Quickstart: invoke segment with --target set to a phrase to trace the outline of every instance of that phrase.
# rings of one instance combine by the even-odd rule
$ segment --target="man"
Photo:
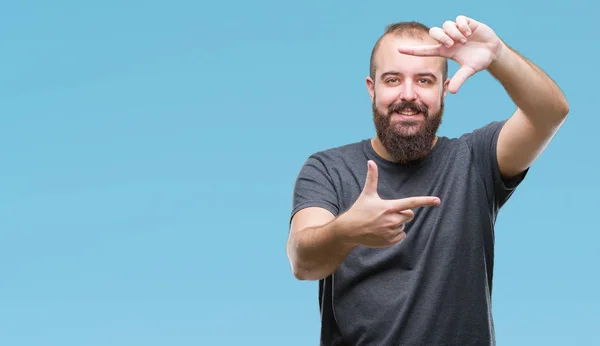
[[[565,120],[569,107],[559,88],[540,69],[510,48],[484,23],[459,15],[455,21],[446,21],[442,27],[428,28],[419,23],[407,22],[391,25],[373,48],[370,76],[365,81],[372,101],[376,137],[312,154],[301,169],[294,188],[293,207],[287,251],[294,276],[302,280],[319,280],[319,299],[322,321],[320,345],[495,345],[491,301],[494,248],[494,224],[498,212],[524,178],[529,168],[545,148]],[[486,69],[505,89],[518,108],[507,121],[494,122],[457,138],[435,136],[442,119],[446,92],[456,93],[468,77]],[[452,78],[447,78],[447,58],[456,61],[461,67]]]

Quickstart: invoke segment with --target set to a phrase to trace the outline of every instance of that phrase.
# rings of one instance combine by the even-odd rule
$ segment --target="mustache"
[[[388,110],[389,114],[398,113],[405,109],[407,109],[417,113],[421,113],[425,115],[426,117],[428,114],[428,109],[426,106],[419,104],[411,102],[403,102],[399,103],[395,103],[391,105],[390,106]]]

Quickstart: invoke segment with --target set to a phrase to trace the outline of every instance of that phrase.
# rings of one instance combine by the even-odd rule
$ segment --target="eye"
[[[398,79],[396,78],[390,78],[386,80],[387,85],[388,84],[393,83],[397,83],[398,81]]]
[[[419,83],[424,84],[431,84],[433,83],[429,80],[424,78],[422,79],[421,80],[420,78]]]

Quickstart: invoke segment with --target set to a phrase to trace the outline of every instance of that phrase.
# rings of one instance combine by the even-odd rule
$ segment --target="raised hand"
[[[369,160],[366,181],[363,190],[351,208],[341,216],[348,227],[344,227],[351,233],[345,235],[346,240],[354,245],[361,245],[378,248],[394,245],[405,238],[404,225],[414,218],[413,208],[439,205],[440,201],[438,197],[423,196],[392,200],[382,200],[377,193],[378,177],[378,170],[376,164]]]
[[[397,49],[400,53],[418,56],[435,56],[444,57],[455,61],[461,66],[451,79],[448,89],[451,93],[456,93],[467,79],[476,73],[485,69],[494,61],[497,59],[501,51],[505,47],[503,43],[490,27],[471,18],[461,15],[457,17],[455,22],[451,21],[446,21],[441,28],[437,27],[430,28],[429,35],[440,43],[433,45],[402,46]]]

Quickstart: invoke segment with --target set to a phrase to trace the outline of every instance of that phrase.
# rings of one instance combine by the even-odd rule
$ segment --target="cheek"
[[[436,110],[440,108],[442,95],[440,93],[436,92],[429,92],[425,93],[421,93],[420,98],[421,102],[425,104],[429,109],[433,109]]]
[[[389,88],[381,88],[376,90],[375,97],[375,103],[378,108],[386,108],[393,103],[398,99],[398,93],[395,89]]]

